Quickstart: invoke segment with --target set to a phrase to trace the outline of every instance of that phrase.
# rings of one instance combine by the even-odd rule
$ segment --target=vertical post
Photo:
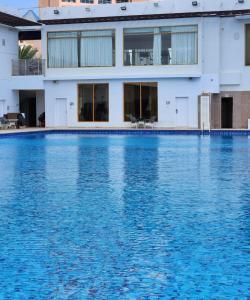
[[[95,120],[95,84],[93,84],[93,92],[92,99],[92,103],[93,115],[92,113],[93,117],[93,123]]]
[[[140,82],[140,119],[142,119],[142,85]]]

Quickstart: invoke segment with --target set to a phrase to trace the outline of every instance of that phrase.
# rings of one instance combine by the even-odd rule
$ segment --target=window
[[[80,54],[81,60],[81,64],[80,62],[81,67],[98,66],[110,66],[114,65],[113,54],[115,45],[112,30],[104,30],[102,31],[91,31],[81,32],[81,42],[80,47],[81,51]]]
[[[80,3],[91,4],[95,3],[94,2],[94,0],[80,0]]]
[[[111,0],[98,0],[98,4],[111,4]]]
[[[143,28],[139,29],[124,29],[124,65],[128,66],[129,65],[153,65],[153,51],[154,33],[154,29],[148,28]]]
[[[176,27],[164,27],[148,28],[126,29],[124,31],[124,66],[158,65],[184,65],[197,64],[198,58],[198,26],[178,26]]]
[[[65,68],[88,67],[94,67],[115,66],[115,35],[114,30],[98,30],[96,31],[68,32],[52,32],[48,33],[48,68]]]
[[[245,58],[246,62],[245,62],[247,66],[250,66],[250,24],[246,24],[246,29],[245,27],[246,35],[245,50]]]
[[[108,122],[109,118],[109,97],[108,84],[84,84],[79,86],[79,98],[78,113],[80,122]]]
[[[52,32],[48,34],[48,67],[59,68],[78,67],[78,45],[77,32]]]
[[[129,121],[131,115],[137,119],[149,119],[154,118],[154,121],[157,121],[158,117],[158,108],[157,83],[125,83],[124,86],[124,120]]]

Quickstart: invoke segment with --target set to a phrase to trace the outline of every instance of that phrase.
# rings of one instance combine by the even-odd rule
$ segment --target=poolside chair
[[[4,118],[7,119],[7,120],[9,124],[9,128],[17,128],[18,126],[18,117],[19,113],[8,113],[4,115]]]
[[[127,115],[128,119],[129,117],[130,123],[132,128],[137,128],[138,126],[138,122],[136,118],[131,114]]]
[[[140,128],[145,128],[145,120],[141,118],[141,119],[138,120],[138,122],[137,127]]]
[[[154,128],[154,125],[156,120],[156,116],[154,116],[149,119],[145,121],[145,128]]]
[[[9,122],[6,118],[2,117],[0,119],[0,129],[6,129],[10,128],[10,126]]]

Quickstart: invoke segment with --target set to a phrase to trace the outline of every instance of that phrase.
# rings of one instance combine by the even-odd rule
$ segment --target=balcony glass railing
[[[44,75],[45,73],[45,60],[43,59],[27,59],[29,60],[23,59],[19,59],[17,60],[13,60],[12,63],[12,76],[29,76]]]
[[[153,65],[153,49],[132,49],[130,50],[124,50],[124,65],[127,66],[136,66]]]

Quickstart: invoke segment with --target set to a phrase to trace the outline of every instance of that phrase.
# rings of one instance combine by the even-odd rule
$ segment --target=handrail
[[[12,76],[29,76],[44,75],[45,73],[45,60],[43,59],[19,59],[15,60],[12,60]]]

